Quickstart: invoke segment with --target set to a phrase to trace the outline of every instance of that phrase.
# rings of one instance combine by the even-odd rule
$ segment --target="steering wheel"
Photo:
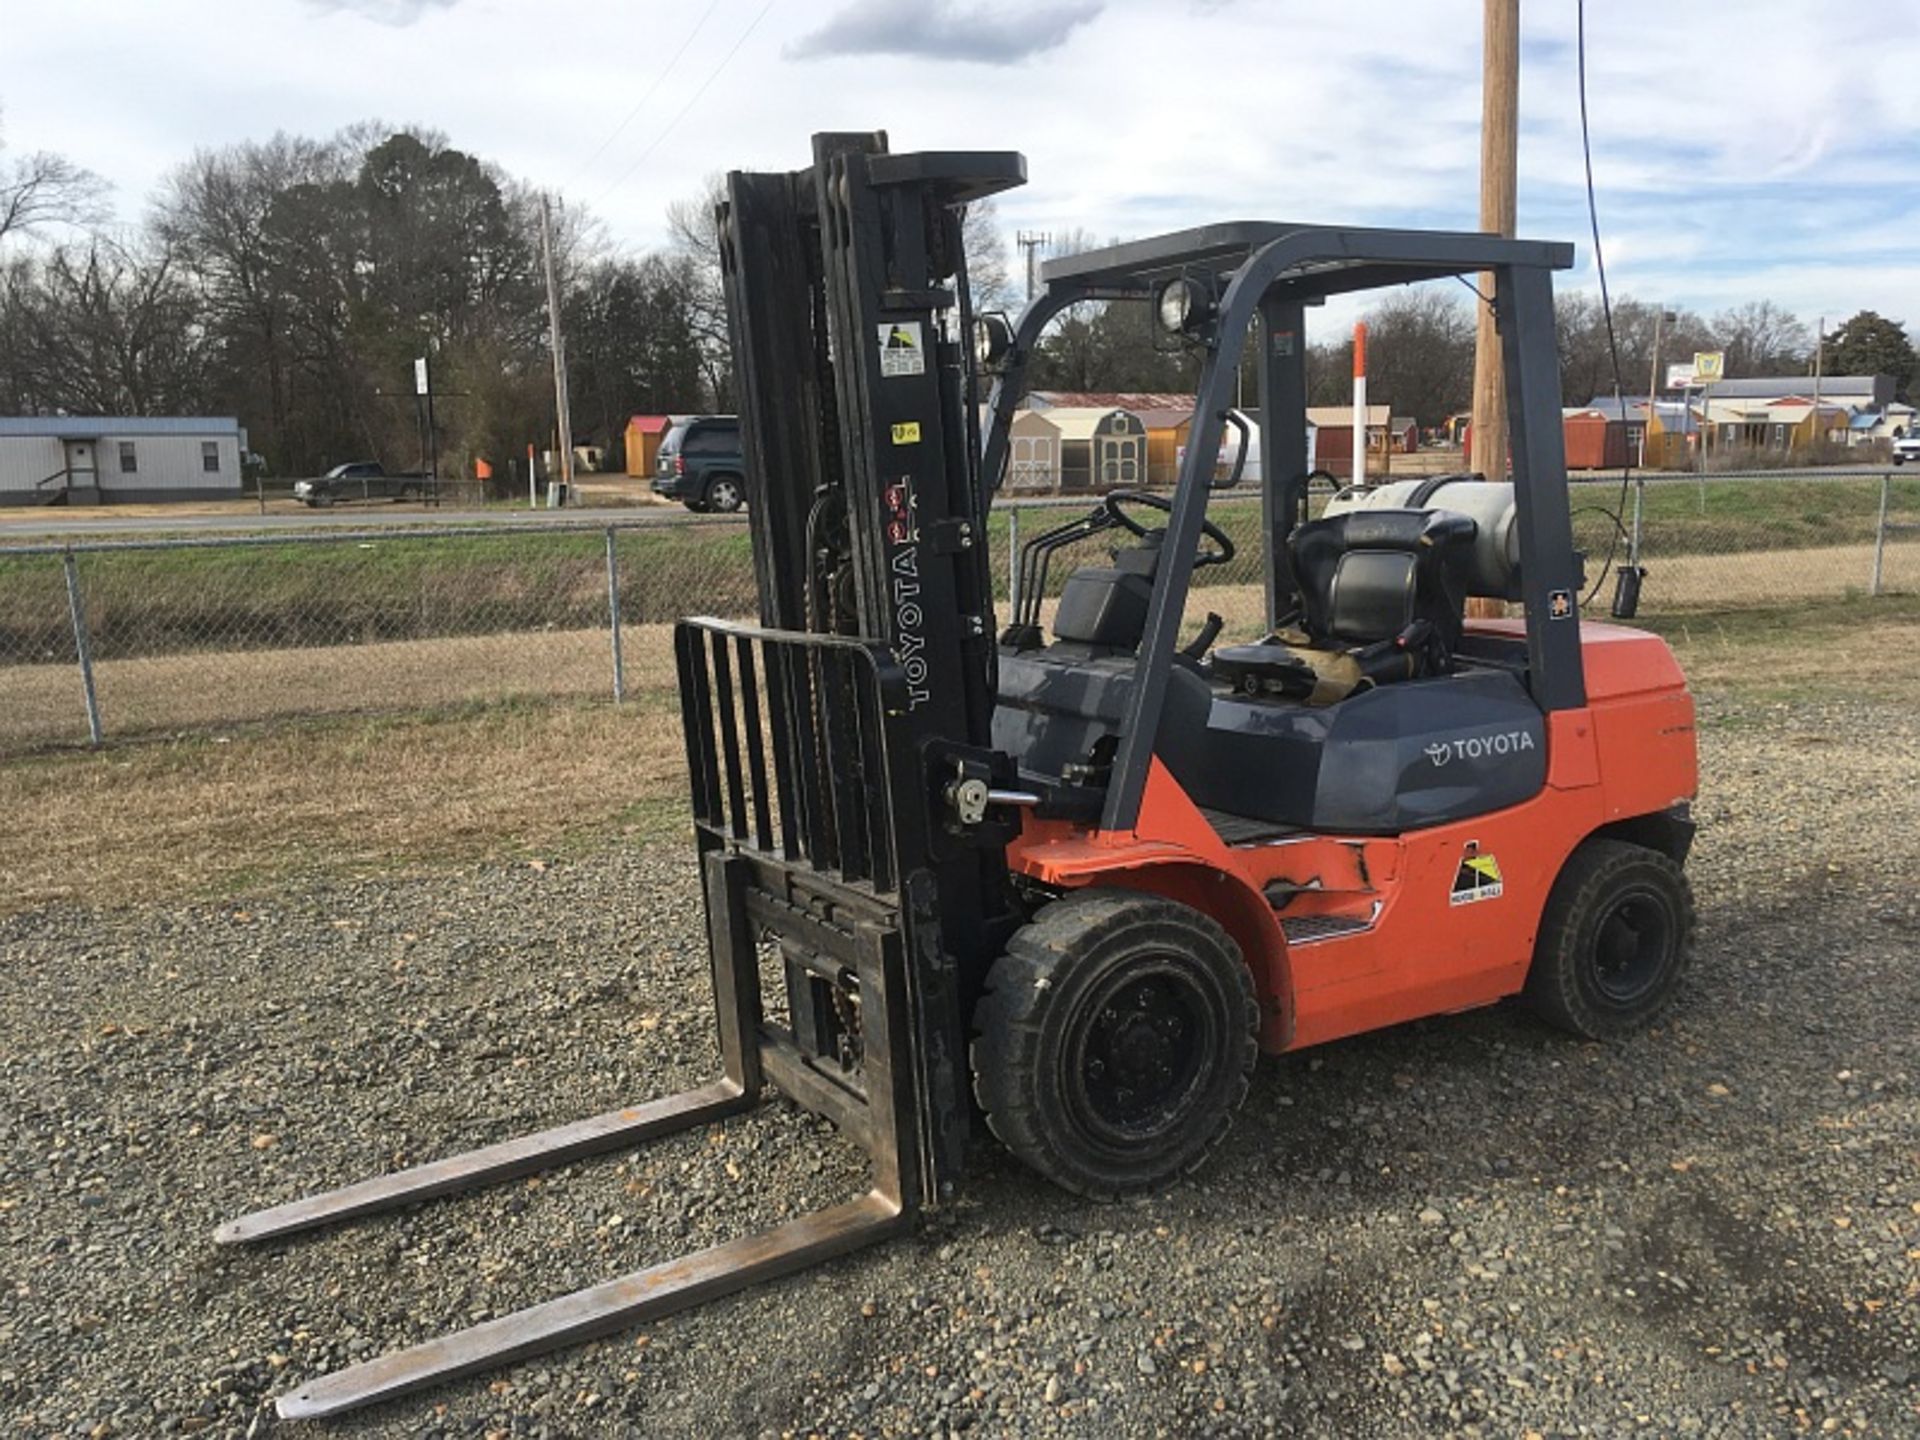
[[[1172,508],[1172,499],[1154,493],[1127,489],[1111,491],[1104,499],[1104,508],[1108,518],[1138,538],[1145,538],[1151,534],[1164,534],[1165,527],[1148,527],[1127,513],[1125,507],[1132,504],[1140,504],[1169,515]],[[1225,564],[1235,557],[1236,547],[1230,536],[1216,524],[1202,517],[1202,529],[1204,537],[1213,542],[1214,549],[1198,551],[1194,560],[1194,568]]]

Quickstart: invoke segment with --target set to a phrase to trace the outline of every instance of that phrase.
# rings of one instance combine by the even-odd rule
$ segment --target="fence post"
[[[1020,601],[1019,526],[1019,512],[1017,507],[1009,507],[1008,514],[1008,611],[1009,623],[1017,623]]]
[[[75,557],[70,547],[63,553],[63,566],[77,658],[81,673],[91,745],[98,747],[102,742],[103,735],[92,663],[88,630],[78,579]]]
[[[1890,473],[1882,472],[1871,578],[1870,595],[1877,598],[1882,594],[1884,551],[1889,507]]]
[[[1640,565],[1643,528],[1643,504],[1645,485],[1645,476],[1636,476],[1633,497],[1633,510],[1630,540],[1629,564],[1635,567]]]
[[[613,679],[613,693],[616,703],[624,701],[624,683],[615,527],[610,525],[606,528],[605,539]]]

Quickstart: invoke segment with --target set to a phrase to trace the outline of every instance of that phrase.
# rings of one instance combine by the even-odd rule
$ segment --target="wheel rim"
[[[715,483],[709,492],[709,502],[714,509],[731,510],[738,505],[740,497],[737,485],[731,481],[723,480]]]
[[[1207,1057],[1218,1052],[1219,1038],[1215,1012],[1188,973],[1170,956],[1142,956],[1139,964],[1109,978],[1074,1017],[1065,1058],[1069,1101],[1077,1119],[1092,1138],[1129,1147],[1157,1140],[1182,1125],[1205,1082]]]
[[[1668,970],[1675,930],[1671,909],[1660,896],[1649,890],[1636,890],[1620,896],[1599,918],[1590,949],[1591,974],[1600,996],[1616,1006],[1627,1006],[1641,1000],[1658,985]]]

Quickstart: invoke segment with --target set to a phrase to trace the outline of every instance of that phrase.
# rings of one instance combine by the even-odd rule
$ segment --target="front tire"
[[[1106,1200],[1159,1187],[1197,1168],[1221,1141],[1246,1094],[1257,1057],[1258,1008],[1250,975],[1236,944],[1212,918],[1168,899],[1126,891],[1093,888],[1050,903],[1016,933],[990,969],[976,1012],[972,1064],[975,1093],[993,1133],[1024,1163],[1068,1191]]]
[[[1569,858],[1550,892],[1523,996],[1529,1006],[1550,1023],[1592,1040],[1616,1040],[1646,1028],[1671,1005],[1692,954],[1694,902],[1682,867],[1664,853],[1614,839],[1596,837],[1583,842]]]

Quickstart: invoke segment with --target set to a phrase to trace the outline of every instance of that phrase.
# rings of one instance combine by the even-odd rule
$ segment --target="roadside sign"
[[[414,371],[416,394],[423,396],[430,394],[428,363],[427,357],[418,357],[414,363]]]
[[[1724,351],[1696,352],[1694,359],[1694,369],[1697,383],[1704,385],[1718,382],[1724,378]]]
[[[1666,375],[1666,388],[1670,390],[1682,390],[1696,388],[1699,382],[1694,364],[1684,362],[1675,362],[1668,365]]]

